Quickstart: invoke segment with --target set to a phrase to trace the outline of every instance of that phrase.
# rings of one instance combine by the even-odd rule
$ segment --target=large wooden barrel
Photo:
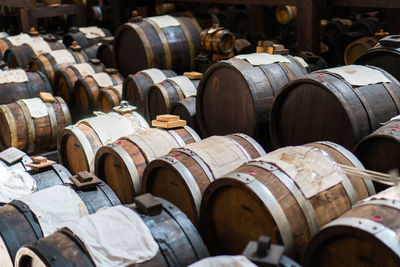
[[[108,29],[96,27],[97,26],[94,26],[90,27],[83,27],[79,28],[75,27],[70,28],[69,32],[63,36],[63,42],[67,47],[71,46],[74,41],[76,41],[79,46],[84,49],[96,44],[100,43],[104,37],[108,37],[112,36],[111,32]]]
[[[349,66],[317,71],[301,79],[295,80],[279,92],[273,104],[271,115],[271,133],[272,141],[275,146],[299,145],[309,142],[327,140],[338,143],[351,150],[364,137],[380,127],[380,123],[384,123],[400,112],[400,84],[395,78],[385,71],[376,67],[368,66],[347,65]]]
[[[98,48],[96,58],[97,58],[108,68],[117,68],[115,57],[113,50],[113,47],[114,37],[105,37],[107,38],[103,38],[102,43]]]
[[[8,104],[16,101],[20,99],[39,97],[41,92],[53,93],[50,84],[48,80],[44,74],[38,71],[28,72],[19,69],[17,70],[13,70],[5,71],[1,72],[0,77],[0,104]]]
[[[24,33],[21,33],[21,34],[13,36],[10,36],[0,39],[0,52],[3,57],[5,52],[5,51],[11,47],[14,46],[19,46],[25,43],[29,43],[32,42],[37,39],[40,39],[40,37],[32,37],[28,34]]]
[[[59,97],[55,97],[54,102],[46,102],[39,98],[24,99],[5,105],[0,105],[0,131],[1,135],[0,140],[0,147],[3,149],[11,147],[15,147],[28,153],[39,152],[45,152],[56,148],[58,134],[67,126],[71,124],[71,119],[69,110],[63,99]]]
[[[174,148],[182,147],[187,144],[193,143],[201,140],[195,131],[187,126],[166,130],[155,128],[148,129],[140,133],[120,138],[117,141],[98,149],[95,158],[95,172],[98,177],[106,182],[114,191],[120,199],[122,203],[128,204],[133,202],[134,197],[140,194],[142,185],[141,181],[145,167],[153,160],[167,154]]]
[[[303,258],[303,266],[381,266],[385,266],[392,267],[400,265],[400,252],[398,236],[398,230],[400,227],[400,189],[397,185],[374,196],[359,202],[351,209],[337,219],[324,226],[322,230],[313,237],[309,243]]]
[[[122,115],[112,112],[112,113],[100,115],[94,118],[85,119],[72,126],[66,128],[59,134],[57,146],[59,157],[59,161],[65,166],[74,174],[80,171],[89,170],[94,172],[94,166],[95,152],[102,146],[114,142],[121,137],[140,132],[144,128],[149,128],[148,124],[142,116],[136,112],[128,113]]]
[[[139,209],[143,204],[139,206],[130,205],[105,209],[78,221],[79,224],[83,224],[85,220],[94,222],[108,220],[112,218],[119,218],[115,225],[119,227],[121,221],[131,226],[129,232],[104,231],[96,234],[102,238],[102,243],[109,247],[113,242],[105,242],[115,237],[123,242],[134,242],[136,238],[138,242],[142,242],[143,237],[136,236],[132,240],[136,227],[146,232],[147,247],[143,248],[145,254],[141,260],[135,261],[130,260],[130,266],[158,266],[162,267],[175,266],[187,266],[209,255],[207,250],[198,232],[184,214],[176,207],[167,201],[158,198],[148,204],[158,205],[151,212]],[[88,251],[96,248],[85,242],[84,235],[94,238],[92,230],[88,228],[78,229],[64,228],[45,238],[25,246],[18,251],[16,259],[16,266],[22,267],[45,266],[83,266],[92,267],[105,265],[101,263],[99,258],[94,259]],[[117,260],[122,256],[110,252],[115,262],[113,266],[119,266],[122,262]],[[153,237],[151,240],[147,239],[147,234]],[[157,248],[158,244],[158,252],[153,252],[153,248]],[[127,222],[127,218],[132,219]]]
[[[64,99],[67,104],[70,105],[74,87],[75,83],[79,79],[95,73],[101,72],[104,70],[104,66],[98,59],[92,59],[88,61],[90,62],[84,63],[74,64],[62,69],[59,69],[55,74],[54,85],[53,90],[55,95],[60,96]]]
[[[191,96],[195,96],[197,92],[197,88],[200,80],[192,80],[185,76],[178,76],[176,77],[169,78],[161,82],[153,85],[149,87],[148,91],[146,108],[149,119],[155,119],[157,115],[166,114],[171,113],[172,106],[176,103],[182,100]]]
[[[181,148],[174,149],[167,155],[154,160],[148,164],[143,174],[142,183],[143,192],[148,192],[166,199],[179,207],[189,218],[196,226],[198,223],[198,218],[202,194],[208,184],[214,180],[238,167],[249,160],[265,155],[265,152],[259,144],[250,137],[242,134],[233,134],[226,136],[214,136],[192,144],[186,145]]]
[[[269,115],[273,100],[278,91],[284,86],[295,79],[306,75],[307,71],[300,62],[290,56],[272,55],[263,53],[259,53],[232,59],[216,63],[206,71],[199,85],[196,100],[198,121],[202,136],[218,135],[222,135],[236,132],[240,132],[251,136],[264,145],[269,144],[269,133],[268,129]],[[278,63],[272,63],[276,61],[281,61]]]
[[[85,48],[84,47],[81,51],[83,55],[84,53],[88,59],[96,59],[97,57],[97,53],[100,46],[100,44],[96,44],[89,47]]]
[[[125,77],[141,70],[150,68],[171,69],[181,74],[185,71],[194,70],[194,60],[199,51],[200,45],[200,37],[201,29],[194,18],[184,17],[174,17],[166,15],[165,16],[142,18],[138,16],[131,18],[129,22],[119,27],[115,35],[114,50],[117,66],[120,71]]]
[[[196,97],[192,96],[191,97],[183,99],[172,106],[171,110],[171,114],[179,116],[181,119],[186,121],[188,126],[192,128],[197,132],[199,131],[198,122],[197,124],[196,107]]]
[[[377,38],[375,37],[367,36],[359,39],[350,43],[346,48],[344,54],[344,63],[347,65],[352,64],[362,55],[368,50],[375,46],[378,42]]]
[[[217,24],[213,24],[212,28],[206,29],[201,33],[200,40],[200,44],[203,51],[211,52],[221,54],[228,54],[233,52],[233,48],[235,41],[235,36],[228,30],[222,28]]]
[[[307,243],[313,235],[317,233],[320,227],[334,219],[352,207],[357,201],[375,193],[371,182],[357,177],[347,176],[335,170],[336,163],[363,168],[361,163],[348,151],[342,147],[331,143],[317,143],[299,147],[285,147],[243,165],[232,172],[214,181],[206,188],[201,205],[200,218],[201,231],[208,247],[213,254],[238,254],[243,250],[247,243],[261,235],[271,236],[271,243],[283,244],[288,255],[299,259]]]
[[[161,70],[152,68],[154,69],[149,69],[143,70],[135,74],[131,74],[124,80],[123,89],[123,99],[128,101],[130,105],[136,106],[139,113],[144,114],[147,119],[146,108],[146,103],[148,91],[150,86],[154,84],[159,83],[163,81],[168,78],[178,76],[175,72],[171,70]]]

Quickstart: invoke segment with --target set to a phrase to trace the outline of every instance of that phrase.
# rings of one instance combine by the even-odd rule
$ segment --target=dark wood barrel
[[[320,227],[336,218],[352,207],[357,201],[375,193],[370,181],[338,173],[329,169],[339,162],[344,165],[362,167],[361,163],[348,151],[343,147],[330,143],[317,143],[299,147],[288,147],[279,149],[246,164],[212,182],[204,191],[200,211],[200,230],[212,254],[238,254],[244,249],[248,242],[262,235],[271,237],[271,242],[285,245],[285,253],[299,260],[307,243],[313,235],[317,233]],[[306,172],[310,172],[317,177],[314,181],[308,180],[309,174],[302,173],[301,169],[295,166],[305,166]],[[319,186],[309,186],[318,181]]]
[[[59,69],[55,74],[54,85],[53,90],[55,95],[60,96],[64,99],[67,104],[70,105],[74,87],[75,83],[79,79],[95,73],[104,71],[104,66],[98,59],[92,59],[88,61],[90,62],[84,63],[74,64],[62,69]]]
[[[361,201],[350,210],[335,220],[324,226],[322,230],[313,237],[309,243],[303,257],[302,265],[307,267],[316,266],[388,266],[392,267],[400,265],[400,251],[398,237],[398,230],[400,227],[400,220],[398,219],[400,214],[400,194],[399,187],[392,187],[368,199]]]
[[[353,65],[343,67],[324,70],[314,72],[302,79],[295,80],[279,92],[273,104],[271,115],[271,133],[272,141],[275,146],[300,145],[309,142],[327,140],[340,144],[351,150],[361,139],[381,126],[380,124],[400,113],[400,84],[395,78],[385,71],[376,67],[368,67]],[[373,83],[369,85],[363,85],[365,81]],[[384,80],[389,82],[380,82]],[[356,81],[354,77],[358,77]]]
[[[196,97],[192,96],[191,97],[183,99],[172,106],[171,113],[172,115],[176,115],[180,117],[180,119],[187,121],[187,125],[194,129],[197,133],[199,130],[196,114]]]
[[[87,38],[85,33],[83,33],[80,29],[76,27],[72,27],[69,32],[70,33],[65,34],[63,38],[63,42],[68,48],[75,40],[79,46],[81,46],[82,49],[87,48],[93,45],[100,43],[104,37],[108,37],[112,36],[111,32],[108,29],[95,27],[86,27],[82,28],[83,30],[87,28],[90,33],[90,29],[94,29],[99,32],[100,35],[99,34],[96,38],[96,32],[91,38]]]
[[[19,34],[21,35],[11,36],[10,36],[0,39],[0,52],[3,57],[6,51],[6,50],[13,46],[18,46],[23,44],[24,43],[28,43],[38,38],[33,38],[29,35],[24,33]]]
[[[369,36],[367,36],[359,39],[350,43],[346,48],[344,54],[344,61],[346,65],[352,64],[362,55],[368,50],[374,47],[378,42],[377,38]]]
[[[143,70],[135,74],[131,74],[124,80],[123,89],[123,99],[128,101],[132,105],[137,107],[137,111],[147,117],[146,110],[146,100],[149,88],[153,84],[161,82],[168,78],[178,76],[175,72],[171,70],[161,70],[152,68],[152,69]]]
[[[98,44],[96,44],[89,47],[85,48],[82,49],[82,53],[86,55],[88,59],[96,59],[97,57],[97,53],[100,45]]]
[[[96,153],[95,160],[95,172],[98,177],[106,182],[114,191],[120,199],[122,203],[127,204],[132,203],[135,196],[140,195],[142,185],[141,180],[145,167],[153,160],[158,157],[164,156],[170,152],[173,148],[181,147],[187,144],[193,143],[201,140],[195,131],[187,126],[168,130],[153,128],[138,134],[123,137],[111,144],[99,148]]]
[[[102,43],[98,48],[96,58],[97,58],[108,68],[117,68],[115,57],[113,50],[113,47],[114,37],[105,37],[107,38],[103,38]]]
[[[15,147],[28,153],[41,152],[45,152],[56,148],[58,134],[67,126],[71,124],[71,119],[69,110],[63,99],[59,97],[55,97],[55,102],[45,102],[39,98],[28,99],[24,99],[5,105],[0,105],[0,131],[1,135],[0,140],[0,145],[3,149],[11,147]]]
[[[0,250],[1,261],[14,261],[18,249],[26,244],[40,239],[44,237],[44,234],[41,226],[35,214],[27,204],[23,202],[23,198],[20,200],[15,200],[0,208],[0,234],[0,242],[3,246]],[[102,183],[89,190],[75,189],[78,196],[86,206],[88,212],[91,214],[95,212],[99,209],[108,206],[121,205],[118,199],[112,191],[105,183]],[[44,207],[43,209],[48,212],[46,215],[51,218],[52,213]],[[49,194],[49,201],[58,197],[57,196]],[[50,187],[46,190],[52,190]],[[46,192],[44,189],[41,193]]]
[[[122,136],[138,133],[143,128],[149,128],[148,124],[140,114],[134,112],[123,115],[124,118],[118,119],[122,116],[115,113],[111,113],[108,115],[99,115],[98,117],[85,119],[72,126],[66,128],[59,134],[57,146],[59,157],[59,161],[65,166],[74,174],[87,170],[94,171],[95,152],[102,146],[115,141]],[[115,136],[113,140],[109,139],[108,135]],[[125,124],[130,124],[132,128],[128,128],[129,131],[126,130],[128,126]],[[114,120],[113,120],[114,117],[118,118]],[[105,123],[101,124],[103,120]]]
[[[228,54],[233,52],[233,48],[235,41],[235,36],[228,30],[221,28],[215,23],[212,28],[206,29],[201,33],[200,40],[201,49],[208,52],[212,52],[222,54]]]
[[[130,19],[130,22],[120,26],[115,35],[114,50],[117,66],[124,77],[148,68],[172,69],[178,73],[182,73],[186,71],[194,70],[194,60],[199,51],[200,45],[200,37],[201,29],[194,18],[184,17],[175,17],[167,16],[144,18],[137,16]]]
[[[20,99],[39,97],[41,92],[53,93],[52,89],[48,80],[44,74],[38,71],[26,72],[22,70],[11,70],[9,71],[2,72],[2,75],[9,73],[11,77],[14,76],[14,72],[18,77],[15,81],[17,82],[9,82],[7,78],[7,80],[0,81],[0,104],[8,104],[16,101]],[[27,81],[23,82],[18,82],[26,79],[19,79],[23,74],[23,71],[27,77]]]
[[[112,87],[105,88],[100,91],[98,105],[97,109],[103,112],[111,112],[113,108],[114,107],[119,105],[122,100],[122,84],[119,84],[119,85]]]
[[[184,76],[176,76],[178,77],[169,78],[160,83],[154,84],[148,88],[147,103],[146,108],[150,120],[155,119],[157,115],[167,114],[171,113],[172,106],[176,103],[182,100],[191,96],[195,96],[197,92],[197,88],[200,80],[192,80]]]
[[[175,266],[187,266],[208,256],[208,252],[198,232],[192,224],[187,218],[177,207],[165,200],[156,198],[156,201],[162,205],[156,213],[151,214],[140,210],[133,205],[127,206],[131,211],[140,215],[143,221],[150,231],[155,241],[158,245],[160,249],[154,257],[144,262],[133,264],[136,266],[158,266],[162,267]],[[64,228],[37,242],[28,244],[21,249],[18,253],[16,261],[18,266],[23,267],[32,267],[41,264],[55,266],[83,266],[92,267],[96,266],[93,259],[84,247],[82,240],[68,228]],[[100,233],[101,236],[106,236],[108,233]],[[168,236],[173,236],[173,238],[164,238]],[[134,221],[131,228],[135,227]]]
[[[80,63],[84,63],[88,61],[88,58],[83,54],[77,51],[65,50],[58,50],[42,54],[37,57],[31,59],[29,63],[31,69],[38,70],[44,73],[49,80],[53,86],[54,83],[55,72],[60,69],[64,68],[70,65]]]
[[[240,132],[249,135],[264,145],[269,144],[269,133],[268,129],[269,115],[273,100],[278,91],[284,86],[295,79],[307,75],[307,70],[296,59],[290,56],[284,56],[283,60],[287,60],[291,63],[278,63],[257,65],[253,65],[244,59],[233,58],[229,60],[216,63],[207,70],[199,85],[196,98],[197,114],[201,135],[205,137],[212,135],[222,135],[236,132]],[[259,54],[263,57],[268,54]]]
[[[174,149],[167,155],[154,160],[147,165],[142,178],[142,191],[147,192],[166,199],[179,207],[189,218],[196,225],[198,225],[198,218],[202,194],[208,184],[222,175],[229,172],[250,160],[265,155],[265,152],[259,144],[250,137],[242,134],[235,134],[226,136],[214,136],[192,144],[186,145],[181,148]]]

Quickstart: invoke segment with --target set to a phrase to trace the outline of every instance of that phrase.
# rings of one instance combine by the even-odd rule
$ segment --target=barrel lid
[[[57,41],[58,39],[52,34],[47,34],[43,36],[43,38],[46,42],[50,42],[52,43]]]

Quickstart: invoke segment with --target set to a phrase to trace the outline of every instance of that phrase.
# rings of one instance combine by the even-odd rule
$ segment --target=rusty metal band
[[[34,121],[26,104],[22,101],[19,100],[15,103],[18,104],[23,112],[25,118],[26,124],[28,131],[28,148],[27,153],[31,153],[34,152],[36,135]]]
[[[193,24],[197,30],[199,35],[200,35],[203,30],[202,29],[195,18],[189,18],[190,20]],[[178,18],[177,18],[178,20],[180,19]]]
[[[197,131],[194,131],[191,127],[187,126],[183,126],[184,129],[191,135],[195,142],[197,142],[201,141],[201,140],[200,136],[195,132]]]
[[[212,51],[212,44],[213,40],[212,36],[208,35],[206,37],[205,43],[205,47],[206,51]]]
[[[221,51],[222,53],[222,49],[220,49],[222,44],[223,31],[220,30],[213,34],[212,41],[212,47],[215,52]]]
[[[53,104],[49,102],[45,102],[45,104],[47,108],[49,121],[50,121],[51,132],[52,138],[52,144],[49,146],[51,146],[57,142],[58,133],[57,120],[55,111],[53,107]]]
[[[154,66],[154,57],[151,44],[146,34],[142,29],[140,26],[135,23],[129,23],[126,25],[129,25],[138,35],[143,43],[143,45],[145,52],[147,60],[148,66],[149,68],[153,68]]]
[[[398,113],[400,113],[400,103],[398,99],[395,95],[391,88],[390,87],[387,83],[382,83],[382,84],[385,88],[387,90],[396,106],[397,112]],[[396,85],[400,87],[400,85],[397,81]]]
[[[252,145],[260,155],[260,157],[265,155],[267,154],[263,148],[259,143],[249,136],[245,134],[240,133],[236,133],[231,135],[237,136],[244,139]]]
[[[144,19],[145,21],[151,25],[156,32],[162,44],[165,57],[165,68],[167,69],[171,69],[172,67],[172,60],[171,53],[168,41],[164,32],[156,23],[149,19]]]
[[[169,96],[167,91],[163,85],[161,84],[155,84],[155,86],[159,89],[163,96],[167,107],[167,110],[171,110],[171,105]]]
[[[65,123],[66,126],[70,126],[68,125],[72,124],[72,121],[68,106],[67,105],[63,98],[58,96],[56,97],[55,97],[59,104],[60,104],[62,112],[63,112]]]
[[[185,99],[185,96],[182,89],[181,90],[181,86],[173,80],[167,79],[168,82],[173,84],[173,88],[174,88],[179,97],[179,100],[181,100]]]
[[[14,118],[8,106],[9,105],[0,105],[0,109],[2,110],[8,125],[11,137],[11,146],[14,147],[18,148],[18,133],[16,123]]]
[[[188,43],[190,55],[190,66],[191,70],[193,70],[195,66],[195,56],[196,58],[195,52],[196,54],[195,49],[192,37],[191,36],[190,32],[186,26],[183,21],[182,22],[179,18],[175,18],[179,21],[182,31],[183,31]],[[201,29],[196,22],[193,24],[197,24],[197,26],[200,30],[199,33],[200,35],[202,31]]]
[[[278,63],[279,67],[280,66],[287,77],[289,81],[290,82],[294,80],[295,78],[292,73],[290,69],[288,68],[287,63]]]

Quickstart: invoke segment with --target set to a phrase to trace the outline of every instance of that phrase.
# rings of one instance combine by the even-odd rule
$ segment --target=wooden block
[[[186,126],[186,121],[184,120],[172,121],[168,122],[162,121],[153,120],[152,122],[152,126],[155,127],[167,129],[176,128]]]
[[[39,163],[33,163],[35,162],[30,163],[26,163],[25,165],[30,167],[34,170],[40,170],[40,169],[48,167],[54,165],[56,162],[49,160],[44,160],[46,161],[42,161]]]
[[[203,76],[203,74],[199,72],[184,72],[183,75],[187,77],[191,80],[197,80],[202,78]]]
[[[235,55],[234,54],[232,51],[230,54],[224,54],[226,55],[220,54],[213,54],[212,57],[212,61],[222,60],[231,58]]]
[[[49,102],[51,103],[56,101],[56,100],[52,94],[45,92],[40,92],[40,98],[45,102]]]
[[[156,120],[159,121],[166,122],[173,121],[177,121],[181,118],[179,116],[175,115],[167,114],[163,114],[165,115],[157,115]]]

